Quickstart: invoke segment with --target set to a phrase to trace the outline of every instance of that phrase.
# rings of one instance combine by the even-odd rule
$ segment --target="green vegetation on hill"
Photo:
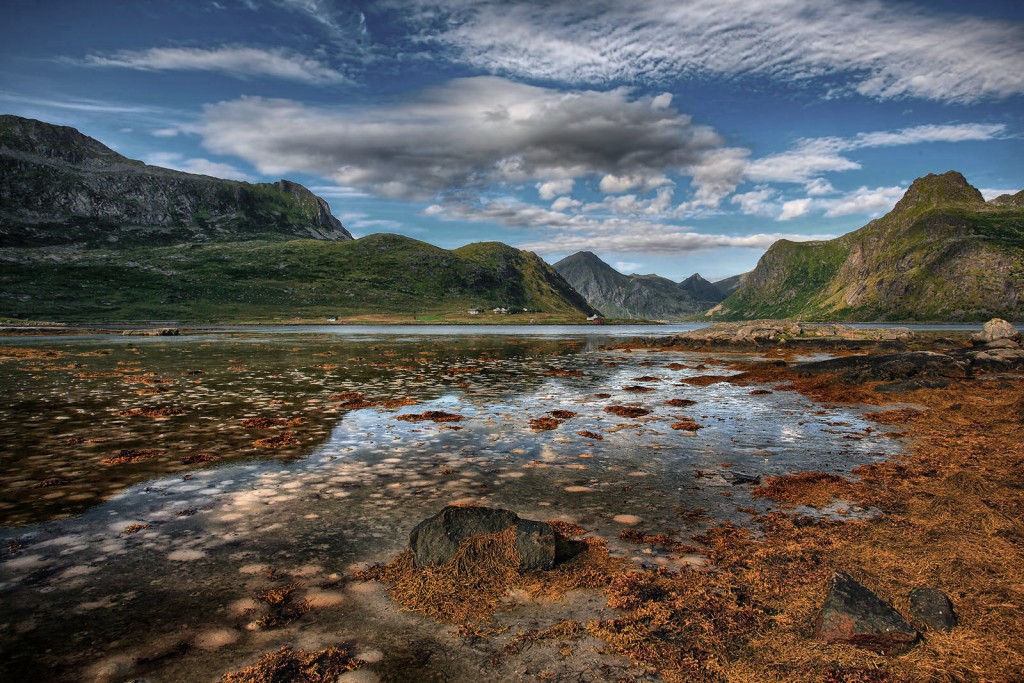
[[[591,310],[554,271],[536,256],[498,243],[474,244],[452,252],[404,236],[379,234],[348,242],[313,240],[222,242],[150,248],[75,250],[61,248],[0,250],[0,317],[78,321],[175,320],[197,322],[226,321],[263,321],[371,314],[417,314],[426,318],[476,308],[506,307],[513,311],[543,312],[581,321]]]
[[[830,241],[798,243],[781,240],[772,246],[734,294],[708,313],[718,319],[737,320],[772,317],[808,320],[870,321],[901,320],[982,320],[997,316],[1010,319],[1024,319],[1024,209],[1013,195],[989,203],[957,172],[918,178],[891,212],[856,231]]]

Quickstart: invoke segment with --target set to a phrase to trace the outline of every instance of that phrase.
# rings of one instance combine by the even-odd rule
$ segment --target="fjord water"
[[[900,452],[900,443],[855,407],[820,405],[792,391],[719,382],[703,386],[680,383],[691,376],[732,374],[724,355],[606,350],[613,328],[485,334],[448,328],[445,335],[418,327],[340,334],[334,329],[227,329],[175,338],[83,337],[5,340],[4,345],[29,351],[0,364],[0,440],[3,450],[0,545],[0,638],[6,653],[0,665],[4,680],[20,680],[31,673],[65,680],[212,680],[287,642],[314,649],[343,641],[400,669],[409,642],[441,642],[450,630],[395,610],[379,591],[348,578],[353,565],[388,559],[403,548],[413,524],[453,501],[507,507],[528,518],[569,520],[608,540],[614,553],[673,569],[696,561],[619,541],[622,528],[699,533],[707,520],[745,523],[769,504],[735,483],[733,473],[767,476],[807,470],[840,473]],[[273,578],[301,585],[313,609],[308,616],[280,628],[254,629],[253,591]],[[455,680],[468,676],[480,654],[467,650],[448,655],[444,665]],[[529,422],[556,409],[575,413],[551,431],[535,431]],[[433,410],[460,415],[459,422],[401,421],[397,416]],[[651,413],[624,419],[603,410],[610,405],[638,405]],[[346,392],[361,392],[376,407],[344,407]],[[685,417],[701,423],[696,433],[670,428]],[[126,449],[154,453],[134,462],[115,458]],[[255,441],[291,433],[277,448],[260,447]],[[276,418],[280,424],[264,428],[242,422],[248,418]],[[665,405],[673,397],[693,400],[689,408]],[[839,505],[831,514],[863,514]]]

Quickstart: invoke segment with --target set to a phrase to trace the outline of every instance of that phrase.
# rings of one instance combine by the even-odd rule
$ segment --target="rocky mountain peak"
[[[233,181],[153,166],[124,157],[98,141],[72,128],[10,115],[0,117],[0,243],[4,246],[37,246],[45,244],[110,245],[152,245],[191,241],[250,239],[269,236],[344,241],[353,237],[331,213],[328,203],[298,183],[282,180],[272,184]]]
[[[0,148],[16,152],[62,161],[69,164],[95,166],[116,163],[128,163],[129,160],[103,144],[71,127],[55,125],[36,120],[10,115],[0,115]]]
[[[929,174],[914,181],[903,197],[895,206],[894,213],[902,213],[913,210],[918,210],[935,206],[955,204],[984,204],[985,200],[979,190],[969,184],[961,173],[952,170],[942,174]]]

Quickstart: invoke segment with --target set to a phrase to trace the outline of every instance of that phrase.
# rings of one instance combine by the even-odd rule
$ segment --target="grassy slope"
[[[64,251],[57,258],[43,259],[41,250],[7,250],[0,280],[0,316],[78,321],[171,319],[200,322],[310,318],[376,313],[441,314],[464,311],[470,307],[517,306],[582,319],[587,313],[559,287],[560,277],[552,285],[548,267],[536,257],[497,243],[467,246],[453,253],[403,236],[381,234],[350,242],[329,242],[312,240],[256,241],[119,250]]]

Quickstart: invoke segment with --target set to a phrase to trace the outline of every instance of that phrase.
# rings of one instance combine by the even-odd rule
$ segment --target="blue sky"
[[[957,169],[988,196],[1024,188],[1024,4],[1017,2],[781,0],[622,0],[589,2],[264,0],[198,2],[6,0],[0,7],[0,111],[76,127],[130,157],[173,168],[252,181],[297,180],[324,197],[354,235],[395,231],[448,248],[493,239],[538,252],[551,262],[581,249],[591,250],[624,272],[655,272],[678,280],[698,271],[713,280],[750,269],[775,238],[819,239],[843,234],[888,211],[915,177]]]

